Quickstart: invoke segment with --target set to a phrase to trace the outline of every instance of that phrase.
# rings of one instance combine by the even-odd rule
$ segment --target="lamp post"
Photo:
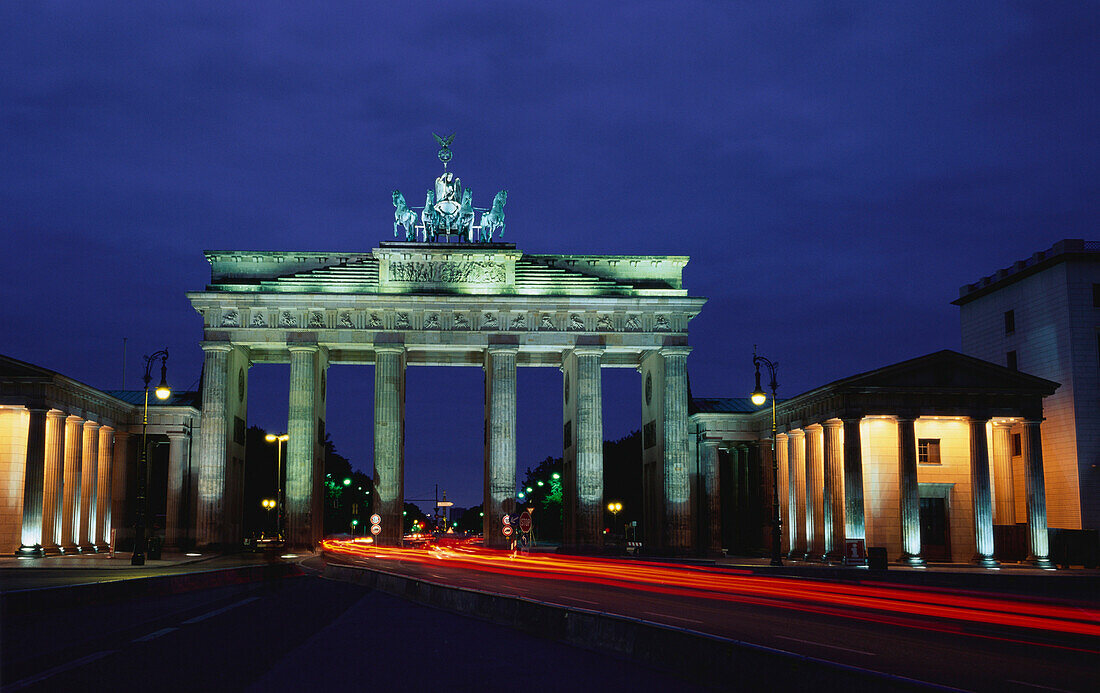
[[[607,508],[609,512],[611,512],[613,516],[613,526],[617,525],[617,517],[618,513],[622,510],[622,502],[613,502],[608,504]]]
[[[267,524],[270,525],[270,514],[273,509],[278,505],[275,499],[262,499],[261,504],[264,509],[268,511],[268,520]]]
[[[155,391],[155,395],[158,400],[167,400],[171,395],[171,390],[166,381],[166,362],[168,354],[166,349],[144,356],[145,368],[143,377],[144,389],[144,400],[142,430],[142,444],[137,476],[137,488],[135,534],[135,544],[131,564],[135,566],[145,565],[146,559],[147,469],[147,426],[148,418],[149,386],[152,379],[151,372],[153,365],[158,358],[161,362],[161,380]]]
[[[753,362],[755,370],[755,388],[750,395],[751,402],[757,406],[764,404],[767,399],[767,393],[762,389],[760,379],[760,366],[764,365],[768,370],[770,375],[771,405],[772,416],[771,437],[773,485],[772,550],[771,566],[782,566],[781,549],[781,522],[779,508],[779,485],[778,462],[776,451],[776,437],[777,433],[776,414],[776,395],[777,387],[776,372],[778,363],[758,355],[754,344]]]
[[[276,515],[276,536],[281,538],[282,532],[283,498],[281,461],[283,446],[288,440],[288,434],[273,434],[269,433],[265,435],[265,440],[270,443],[275,443],[277,447],[276,498],[275,505],[278,509]]]

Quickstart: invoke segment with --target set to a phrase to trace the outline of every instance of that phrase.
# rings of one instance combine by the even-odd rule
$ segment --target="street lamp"
[[[167,400],[172,394],[166,379],[166,361],[169,355],[166,349],[144,356],[145,368],[143,377],[144,389],[144,399],[142,429],[142,445],[137,474],[137,488],[135,534],[135,544],[131,564],[135,566],[145,565],[146,559],[147,467],[147,434],[149,387],[152,380],[151,369],[158,358],[161,362],[161,382],[155,389],[155,396],[160,400]]]
[[[276,500],[272,499],[262,499],[261,504],[264,509],[268,511],[268,525],[270,525],[270,512],[276,508],[277,504]]]
[[[764,365],[768,370],[770,375],[771,404],[772,416],[771,436],[773,483],[772,553],[770,565],[775,566],[782,566],[781,549],[781,534],[778,490],[779,486],[778,461],[776,453],[776,437],[777,433],[776,414],[776,396],[777,388],[776,371],[779,364],[757,354],[754,344],[753,362],[755,370],[755,387],[750,396],[752,403],[757,406],[763,405],[767,399],[767,393],[762,389],[760,379],[760,366]]]
[[[276,515],[276,536],[281,538],[282,532],[283,497],[282,482],[281,457],[282,457],[283,444],[287,442],[289,437],[287,434],[275,434],[269,433],[265,435],[265,440],[270,443],[275,443],[277,447],[277,461],[276,484],[277,496],[274,507],[278,508]]]

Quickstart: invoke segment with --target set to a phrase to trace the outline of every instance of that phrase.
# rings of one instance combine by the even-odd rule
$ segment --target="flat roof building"
[[[953,302],[960,307],[963,353],[1062,384],[1060,388],[1044,401],[1044,420],[1041,426],[1049,526],[1070,529],[1100,529],[1100,300],[1100,243],[1068,238],[960,289],[959,298]],[[1019,442],[1020,430],[1012,429],[1013,474],[1023,473]],[[1022,520],[1006,509],[995,518],[997,524],[1011,524]]]

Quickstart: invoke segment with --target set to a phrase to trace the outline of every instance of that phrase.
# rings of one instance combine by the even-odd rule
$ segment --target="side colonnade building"
[[[863,539],[867,546],[884,546],[891,558],[917,567],[927,561],[968,562],[995,568],[994,526],[1027,523],[1028,561],[1050,568],[1046,510],[1046,484],[1040,428],[1043,398],[1052,395],[1059,384],[954,352],[943,351],[844,379],[778,403],[776,449],[783,551],[792,559],[843,562],[846,539]],[[699,480],[699,545],[714,553],[738,543],[759,549],[766,543],[772,514],[771,407],[756,408],[743,399],[693,399],[691,421],[693,446]],[[1014,468],[1013,456],[1023,459],[1019,469]]]
[[[104,392],[49,370],[0,355],[0,499],[0,554],[31,556],[108,551],[114,528],[116,546],[132,544],[136,464],[141,442],[143,393],[124,391]],[[160,469],[165,495],[156,505],[165,509],[165,537],[167,545],[180,546],[188,540],[186,511],[191,437],[198,431],[199,417],[195,393],[177,393],[167,402],[149,406],[148,436],[151,452],[155,445],[166,443],[167,455]],[[149,458],[163,460],[164,452]]]

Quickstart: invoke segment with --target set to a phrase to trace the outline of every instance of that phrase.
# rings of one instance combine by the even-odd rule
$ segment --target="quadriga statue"
[[[496,194],[493,201],[492,208],[487,212],[482,214],[480,228],[480,242],[491,242],[493,232],[499,229],[501,237],[504,234],[505,226],[504,206],[507,200],[507,190],[502,190]]]
[[[394,220],[394,236],[398,236],[398,229],[403,228],[405,232],[405,241],[415,241],[415,227],[417,214],[407,206],[406,201],[402,193],[395,189],[392,194],[393,203],[395,207]]]

